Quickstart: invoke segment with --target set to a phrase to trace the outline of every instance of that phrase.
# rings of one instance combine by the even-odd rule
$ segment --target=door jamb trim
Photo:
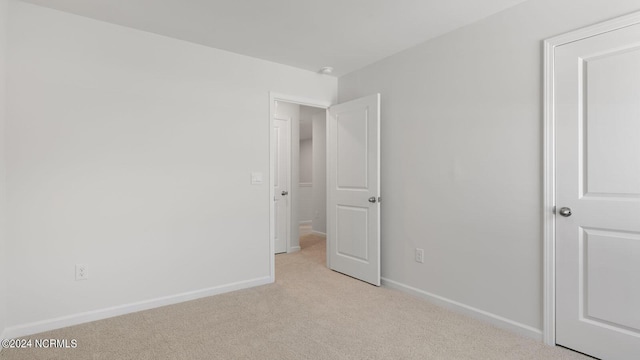
[[[544,40],[544,110],[543,114],[544,118],[543,161],[543,291],[543,340],[545,344],[555,346],[556,334],[555,329],[556,323],[555,302],[556,298],[555,287],[555,241],[555,216],[554,212],[556,193],[555,182],[556,178],[555,167],[556,143],[555,133],[554,66],[554,60],[556,47],[587,38],[634,25],[640,24],[640,11],[576,30]]]

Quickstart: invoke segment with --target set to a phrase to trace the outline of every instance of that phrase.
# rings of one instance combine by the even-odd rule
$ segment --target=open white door
[[[558,46],[555,50],[554,95],[556,127],[556,339],[556,343],[602,359],[640,359],[640,213],[640,23]]]
[[[289,233],[289,211],[290,169],[290,125],[291,121],[287,118],[275,118],[273,124],[273,139],[275,147],[274,161],[273,198],[275,210],[274,215],[274,247],[275,253],[282,253],[287,252]]]
[[[328,149],[327,170],[328,174],[327,205],[327,243],[328,265],[331,269],[378,286],[380,285],[380,158],[380,94],[373,95],[330,107],[328,123]]]

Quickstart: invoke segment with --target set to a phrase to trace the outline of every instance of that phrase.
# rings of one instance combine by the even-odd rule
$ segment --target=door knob
[[[377,201],[376,197],[374,196],[371,197],[367,200],[371,203],[376,203]]]
[[[561,207],[559,211],[559,214],[564,217],[568,217],[572,215],[572,211],[571,208],[565,207]]]
[[[281,195],[284,196],[288,195],[288,191],[283,191],[282,190]]]

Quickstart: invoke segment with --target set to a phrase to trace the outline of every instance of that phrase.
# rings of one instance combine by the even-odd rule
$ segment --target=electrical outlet
[[[75,277],[76,281],[83,280],[87,280],[88,278],[88,265],[84,264],[76,264],[76,269],[75,267],[76,272],[76,276]]]
[[[424,263],[424,250],[419,248],[416,248],[415,251],[415,261],[419,263]]]

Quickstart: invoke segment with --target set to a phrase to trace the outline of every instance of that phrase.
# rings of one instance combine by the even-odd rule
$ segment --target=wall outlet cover
[[[87,280],[88,278],[88,265],[86,264],[76,264],[75,273],[75,277],[76,281],[83,280]]]

